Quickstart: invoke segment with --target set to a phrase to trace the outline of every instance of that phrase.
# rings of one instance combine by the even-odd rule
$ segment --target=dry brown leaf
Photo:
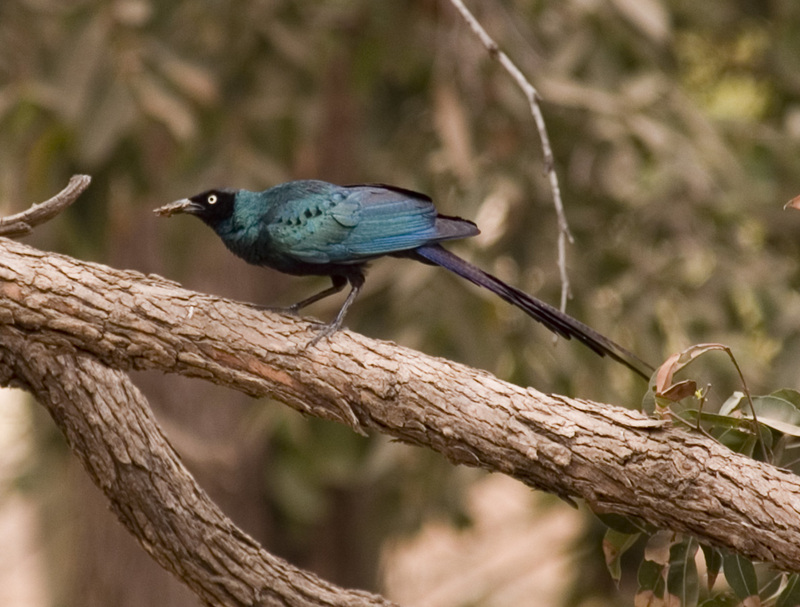
[[[674,374],[681,370],[694,360],[703,354],[709,351],[729,351],[729,348],[723,344],[713,343],[693,345],[679,353],[672,354],[658,369],[656,376],[656,383],[655,387],[657,396],[668,398],[667,395],[672,388],[678,384],[672,385]]]
[[[800,210],[800,195],[795,197],[788,202],[784,205],[784,209],[790,208],[794,208],[795,209]]]

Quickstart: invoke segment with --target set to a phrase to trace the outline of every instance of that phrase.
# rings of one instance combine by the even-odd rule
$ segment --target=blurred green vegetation
[[[486,269],[550,302],[558,302],[557,228],[536,131],[524,96],[484,51],[445,0],[292,2],[288,0],[158,3],[139,0],[3,0],[0,14],[0,212],[10,213],[53,194],[77,171],[93,175],[92,187],[66,215],[39,229],[27,242],[46,249],[179,279],[186,287],[262,304],[289,304],[311,293],[323,284],[244,266],[197,222],[156,219],[151,208],[216,185],[262,189],[284,180],[314,177],[342,183],[381,181],[429,193],[443,212],[478,220],[484,234],[453,247]],[[723,342],[732,348],[754,393],[795,386],[800,348],[800,215],[781,206],[800,192],[800,5],[793,0],[702,2],[679,0],[496,0],[472,5],[482,23],[540,91],[574,242],[567,254],[573,296],[567,311],[655,364],[693,342]],[[281,407],[178,379],[141,375],[141,383],[193,470],[242,525],[272,549],[341,583],[375,588],[380,541],[390,532],[409,531],[432,510],[464,522],[459,495],[474,472],[454,469],[436,456],[297,416]],[[594,356],[576,343],[558,342],[517,310],[438,270],[392,259],[374,263],[365,290],[347,318],[351,329],[482,368],[522,385],[629,406],[639,404],[644,386],[624,368]],[[60,604],[91,604],[103,557],[95,557],[91,566],[72,565],[73,588],[53,592]],[[720,403],[738,384],[726,357],[698,364]],[[572,594],[573,605],[607,592],[609,604],[626,604],[630,597],[600,584]],[[95,520],[62,514],[71,534],[87,535]],[[309,311],[327,320],[340,304],[331,300]],[[68,501],[77,512],[91,492],[75,488]],[[598,547],[582,569],[603,567]],[[86,565],[93,557],[84,550],[75,559]]]

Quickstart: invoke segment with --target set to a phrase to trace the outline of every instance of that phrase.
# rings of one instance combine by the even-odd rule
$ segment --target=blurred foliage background
[[[446,0],[206,1],[160,3],[144,0],[4,0],[0,7],[0,211],[7,215],[54,194],[76,171],[93,175],[93,185],[74,207],[26,240],[32,245],[112,265],[165,275],[197,290],[262,304],[291,304],[323,285],[323,279],[289,277],[250,267],[233,257],[199,221],[156,219],[151,208],[217,185],[261,189],[292,178],[318,178],[342,183],[385,182],[429,193],[443,212],[477,220],[483,235],[453,247],[489,271],[546,300],[557,303],[556,223],[535,128],[524,96],[484,51]],[[713,341],[731,345],[755,393],[796,386],[800,339],[800,216],[781,207],[800,192],[800,6],[795,0],[692,2],[685,0],[493,0],[473,4],[478,18],[540,91],[574,243],[567,252],[573,297],[567,311],[653,363],[693,343]],[[144,388],[168,434],[209,493],[240,524],[271,550],[340,584],[380,590],[418,584],[419,571],[399,580],[384,547],[391,538],[410,538],[426,520],[468,529],[475,526],[470,490],[487,479],[474,471],[454,468],[435,455],[299,416],[281,406],[176,377],[140,373],[135,380]],[[628,406],[638,405],[645,387],[629,371],[566,341],[553,345],[549,334],[513,308],[442,271],[396,260],[374,263],[365,291],[347,318],[351,329],[485,369],[521,385]],[[53,605],[195,605],[195,599],[154,564],[118,526],[41,411],[29,404],[27,432],[35,446],[3,493],[24,492],[38,511],[49,601]],[[615,589],[604,572],[596,525],[576,516],[568,525],[568,565],[560,570],[562,605],[630,605],[632,591]],[[723,355],[695,363],[719,400],[738,387],[734,371]],[[520,605],[485,587],[466,597],[423,604]],[[526,510],[531,523],[559,505],[540,498]],[[339,300],[319,304],[309,312],[328,320]],[[463,565],[461,583],[475,572]]]

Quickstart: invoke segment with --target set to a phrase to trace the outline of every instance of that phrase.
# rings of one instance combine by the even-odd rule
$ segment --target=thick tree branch
[[[432,448],[455,462],[506,473],[529,485],[567,497],[583,497],[595,510],[635,515],[661,527],[692,534],[701,539],[788,570],[800,571],[800,477],[732,452],[706,437],[667,427],[625,409],[542,393],[503,382],[486,373],[344,331],[309,351],[303,348],[310,336],[309,325],[292,318],[255,310],[249,306],[185,290],[163,278],[86,263],[0,240],[0,341],[12,357],[27,356],[14,350],[23,337],[52,355],[80,352],[116,369],[149,368],[203,378],[257,396],[271,396],[302,412],[346,423],[360,431],[379,431],[409,443]]]
[[[207,605],[248,606],[390,607],[391,603],[369,593],[340,589],[270,554],[227,519],[193,479],[161,431],[145,399],[124,372],[107,367],[92,356],[69,347],[41,342],[12,326],[5,325],[0,336],[0,383],[29,389],[48,410],[95,483],[106,494],[116,515],[155,560],[189,586]]]

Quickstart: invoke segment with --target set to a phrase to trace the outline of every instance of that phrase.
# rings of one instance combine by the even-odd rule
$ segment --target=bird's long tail
[[[410,252],[409,256],[424,262],[435,264],[447,269],[479,286],[490,290],[506,301],[516,306],[555,333],[567,339],[575,338],[601,356],[607,356],[623,364],[644,378],[649,379],[654,369],[635,355],[586,325],[544,302],[533,297],[493,276],[443,248],[438,243],[420,247]]]

